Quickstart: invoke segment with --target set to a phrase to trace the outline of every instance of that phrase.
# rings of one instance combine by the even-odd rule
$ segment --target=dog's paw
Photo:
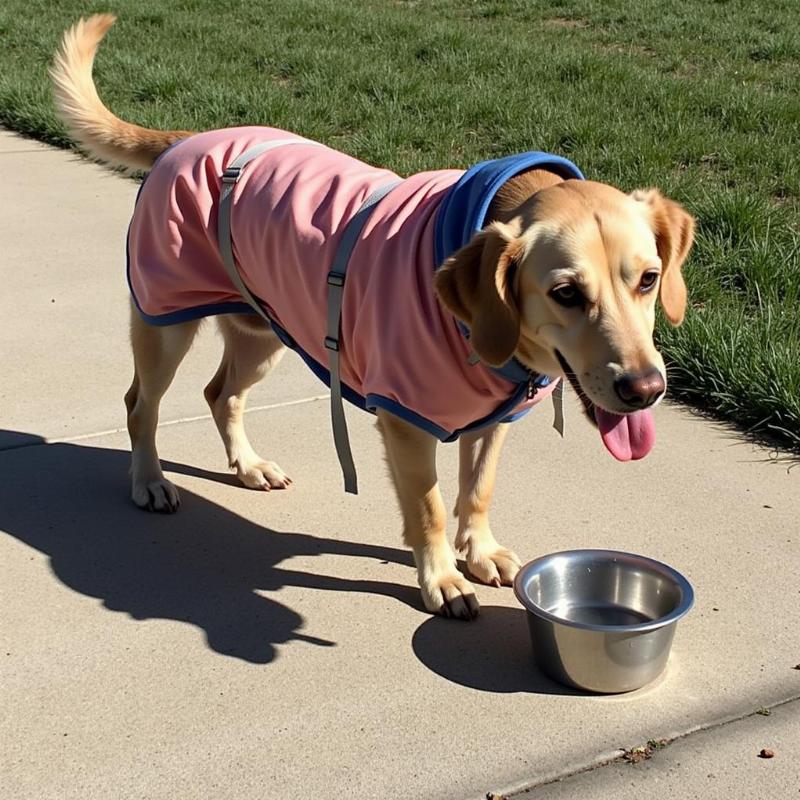
[[[292,479],[284,473],[277,463],[269,461],[258,460],[250,463],[239,461],[234,465],[239,479],[246,488],[269,491],[273,489],[287,489],[292,483]]]
[[[473,543],[467,550],[467,567],[469,574],[482,583],[486,583],[492,586],[509,586],[514,582],[514,578],[523,564],[515,552],[492,541],[492,543],[482,547]]]
[[[427,610],[443,616],[469,620],[478,616],[479,610],[479,603],[475,594],[474,588],[468,580],[456,570],[422,582],[421,587],[423,601]]]
[[[162,477],[159,479],[147,482],[135,483],[132,488],[132,501],[139,507],[151,511],[163,513],[174,513],[180,505],[180,498],[177,488],[166,478]]]

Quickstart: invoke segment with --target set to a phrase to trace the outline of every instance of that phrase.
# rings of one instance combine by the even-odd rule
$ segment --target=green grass
[[[539,2],[424,0],[287,0],[283,2],[184,0],[114,0],[104,3],[5,0],[0,10],[0,124],[66,147],[68,141],[53,112],[45,70],[64,28],[82,14],[110,9],[121,17],[99,54],[95,75],[103,99],[121,117],[152,127],[201,129],[248,123],[287,127],[403,173],[448,166],[465,166],[487,157],[540,148],[569,156],[591,177],[629,189],[656,184],[699,217],[698,242],[686,270],[693,305],[683,327],[674,331],[659,321],[658,338],[670,362],[672,393],[757,433],[800,449],[800,103],[800,19],[796,0],[546,0]]]

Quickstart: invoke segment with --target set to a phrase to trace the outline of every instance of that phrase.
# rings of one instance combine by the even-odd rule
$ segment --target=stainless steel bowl
[[[534,560],[522,567],[514,582],[515,595],[526,609],[535,660],[542,670],[559,682],[584,690],[601,693],[621,693],[639,688],[655,679],[665,668],[677,623],[690,609],[694,600],[693,588],[680,573],[663,563],[638,555],[617,551],[588,549],[559,552]]]

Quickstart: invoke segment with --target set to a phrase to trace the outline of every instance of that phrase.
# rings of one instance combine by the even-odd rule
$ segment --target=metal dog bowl
[[[561,683],[584,690],[601,693],[621,693],[639,688],[655,679],[665,668],[677,623],[690,609],[694,600],[693,588],[682,575],[667,565],[642,556],[616,551],[590,549],[560,552],[534,560],[522,567],[514,582],[515,595],[526,609],[536,662],[543,671]]]

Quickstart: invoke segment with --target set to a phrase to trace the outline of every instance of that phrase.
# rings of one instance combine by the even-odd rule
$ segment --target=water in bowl
[[[618,605],[606,603],[594,603],[596,604],[576,605],[553,609],[552,613],[566,620],[581,624],[618,626],[636,625],[651,622],[654,618],[639,611]]]

